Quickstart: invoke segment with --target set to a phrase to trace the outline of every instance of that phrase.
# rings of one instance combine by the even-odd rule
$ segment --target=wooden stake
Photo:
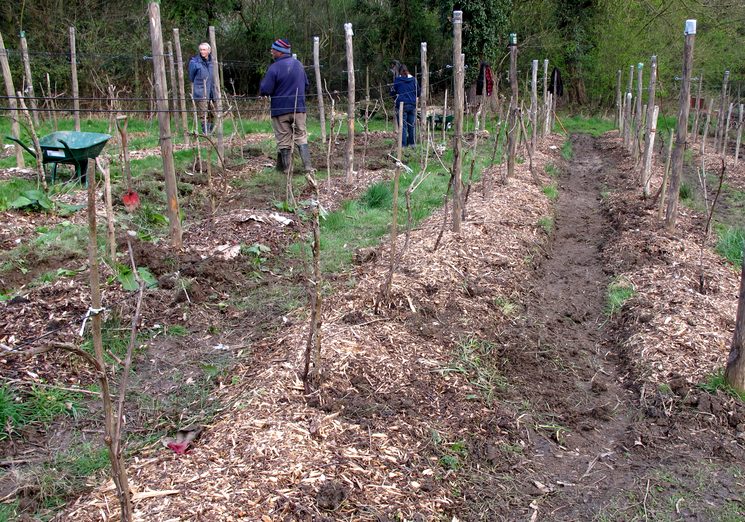
[[[723,129],[722,138],[722,145],[721,154],[723,157],[726,156],[726,150],[728,141],[731,118],[733,110],[733,103],[730,103],[728,109],[726,121]]]
[[[209,26],[209,37],[211,49],[211,62],[213,70],[213,83],[215,91],[215,133],[217,137],[217,152],[223,163],[225,156],[223,136],[223,125],[222,102],[221,97],[222,89],[220,71],[221,70],[218,56],[214,26]]]
[[[621,93],[621,89],[622,71],[617,69],[616,96],[616,127],[621,131],[623,124],[622,101]]]
[[[696,30],[696,20],[686,20],[685,43],[683,58],[682,80],[675,147],[673,151],[671,163],[672,166],[670,184],[668,191],[668,200],[665,224],[667,231],[672,232],[675,228],[678,210],[680,184],[682,176],[684,151],[687,139],[690,90],[690,81]]]
[[[627,91],[626,96],[626,101],[624,105],[624,145],[627,150],[629,150],[631,145],[632,110],[632,93]]]
[[[637,94],[635,110],[635,120],[632,150],[634,158],[638,158],[639,154],[639,146],[642,129],[643,109],[642,103],[643,97],[642,88],[643,90],[643,63],[637,63]]]
[[[441,140],[444,145],[446,138],[447,118],[448,96],[448,88],[445,89],[444,102],[442,120],[442,126],[441,130],[442,132],[442,136]]]
[[[735,150],[734,165],[737,166],[739,161],[739,152],[741,143],[743,120],[743,113],[744,105],[740,103],[739,108],[736,144]]]
[[[320,48],[319,50],[320,41],[318,36],[313,36],[313,56],[317,95],[321,134],[322,143],[326,144],[327,137],[326,128],[326,122],[324,106],[323,93],[320,66]],[[333,124],[332,126],[332,132],[333,130]]]
[[[46,177],[44,172],[42,160],[43,156],[35,126],[27,108],[24,102],[21,91],[17,92],[17,96],[21,106],[21,109],[27,121],[29,128],[36,156],[36,166],[38,182],[37,183],[37,189],[40,184],[46,193],[47,189]]]
[[[158,2],[151,2],[148,8],[150,27],[151,44],[153,57],[153,79],[157,105],[160,134],[159,140],[163,165],[167,202],[167,213],[169,220],[171,246],[177,249],[182,248],[182,228],[181,228],[177,186],[173,154],[173,147],[168,109],[165,75],[165,68],[163,56],[163,43],[161,29],[160,6]]]
[[[397,160],[394,178],[392,210],[392,220],[390,238],[390,253],[389,272],[386,281],[384,297],[389,300],[392,282],[397,254],[396,250],[397,232],[398,198],[402,153],[403,129],[403,120],[404,104],[402,101],[399,105],[398,119],[397,148]]]
[[[73,103],[73,114],[75,131],[81,131],[80,120],[79,93],[78,84],[76,49],[76,32],[75,27],[71,26],[69,29],[70,55],[71,63],[71,80]]]
[[[178,93],[179,108],[181,115],[181,124],[184,134],[184,141],[187,146],[190,144],[189,126],[188,119],[188,113],[186,103],[184,81],[184,67],[180,40],[179,28],[173,28],[173,38],[176,56],[176,64],[178,85],[178,89],[174,88],[173,90]]]
[[[730,70],[726,70],[724,74],[721,94],[720,99],[720,105],[717,122],[715,140],[715,151],[719,151],[721,147],[721,143],[722,129],[724,125],[728,83],[730,74]]]
[[[11,133],[13,138],[20,139],[20,130],[19,115],[17,110],[18,104],[16,96],[16,92],[13,84],[11,72],[8,60],[8,54],[3,42],[2,34],[0,34],[0,66],[2,69],[6,91],[8,98],[8,104],[10,108],[11,126]],[[16,165],[19,168],[25,168],[25,163],[22,147],[17,143],[15,143]]]
[[[346,182],[351,184],[353,180],[354,164],[354,148],[355,126],[355,80],[353,50],[353,29],[351,23],[345,23],[344,26],[345,33],[348,93],[349,106],[348,104],[347,123],[348,131],[345,155],[345,176]]]
[[[320,264],[320,197],[319,188],[313,173],[306,174],[306,178],[314,193],[315,199],[313,206],[313,241],[312,245],[313,263],[313,277],[309,282],[310,291],[311,311],[309,334],[306,345],[305,361],[303,377],[304,389],[306,395],[320,390],[321,378],[321,338],[322,316],[322,274]]]
[[[549,112],[548,87],[548,74],[549,60],[544,58],[543,65],[543,110],[546,114]],[[546,117],[543,127],[543,134],[544,136],[549,134],[550,130],[548,127],[548,120]]]
[[[31,107],[32,117],[35,125],[39,126],[39,119],[37,109],[37,101],[35,97],[33,82],[33,78],[31,72],[27,41],[25,35],[25,31],[20,31],[20,41],[21,55],[25,73],[23,85],[23,93],[29,97]]]
[[[654,54],[650,60],[650,75],[648,87],[647,122],[647,127],[644,145],[644,152],[642,158],[641,180],[643,188],[644,197],[648,196],[649,184],[648,178],[650,177],[651,170],[652,150],[654,138],[651,135],[653,126],[656,126],[656,118],[653,113],[659,109],[655,106],[657,69],[657,58]]]
[[[169,79],[171,86],[171,108],[174,115],[174,120],[177,133],[180,133],[180,123],[181,121],[176,112],[178,109],[178,97],[176,85],[177,85],[176,78],[174,53],[172,41],[168,40],[167,43],[168,69],[169,69]],[[169,117],[170,119],[170,112]]]
[[[517,135],[520,131],[517,123],[518,99],[517,57],[518,52],[516,35],[513,32],[510,36],[510,67],[509,72],[511,91],[511,97],[509,106],[507,135],[508,139],[507,177],[512,178],[514,174],[517,144]]]
[[[420,87],[421,93],[420,97],[421,119],[421,130],[420,132],[421,140],[425,139],[428,134],[427,131],[428,98],[429,82],[429,76],[427,56],[427,42],[421,42],[420,47],[420,62],[422,70],[422,79]]]
[[[453,31],[454,39],[453,62],[455,72],[454,95],[454,118],[455,130],[453,144],[453,170],[452,175],[453,197],[452,230],[455,234],[460,232],[462,215],[462,182],[461,177],[462,161],[463,118],[464,74],[462,56],[462,35],[463,15],[462,11],[455,10],[453,14]],[[442,123],[447,124],[445,116]]]
[[[700,71],[698,80],[699,79],[697,95],[696,100],[696,109],[695,116],[692,133],[693,134],[692,143],[694,144],[698,141],[699,127],[700,110],[701,102],[701,96],[703,79],[703,75]]]
[[[713,108],[714,99],[710,98],[707,110],[707,115],[705,124],[702,135],[701,152],[702,157],[705,153],[706,143],[707,142],[710,125]]]
[[[109,250],[109,258],[113,267],[116,262],[116,249],[115,230],[113,205],[111,189],[110,172],[108,161],[104,162],[101,158],[97,158],[96,163],[104,178],[104,195],[107,223],[107,239]]]
[[[673,136],[674,136],[673,130],[671,128],[668,139],[668,148],[662,183],[660,190],[660,197],[658,209],[658,220],[662,220],[665,207],[666,194],[669,178],[671,160],[674,140]]]
[[[537,149],[538,125],[538,102],[537,91],[538,69],[538,60],[533,60],[532,63],[531,80],[532,84],[531,99],[531,127],[532,125],[531,134],[531,155]]]

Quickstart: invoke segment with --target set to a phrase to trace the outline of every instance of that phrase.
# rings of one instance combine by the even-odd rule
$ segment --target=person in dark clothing
[[[297,59],[292,56],[290,43],[283,39],[277,39],[272,45],[270,49],[274,62],[268,69],[260,84],[260,94],[271,96],[271,109],[272,125],[278,145],[277,170],[285,171],[290,168],[292,159],[291,154],[291,147],[294,142],[299,152],[305,172],[313,171],[307,139],[305,93],[309,86],[309,82],[303,66]]]
[[[189,62],[188,67],[189,78],[192,84],[192,96],[197,108],[199,121],[201,122],[201,128],[203,133],[207,133],[211,132],[213,123],[213,114],[210,108],[215,99],[214,80],[215,75],[211,53],[211,47],[208,43],[204,42],[199,45],[199,54],[192,57]]]
[[[403,147],[415,145],[415,134],[416,106],[417,98],[420,94],[420,89],[416,80],[410,73],[406,65],[399,64],[399,75],[395,78],[394,83],[391,89],[391,93],[395,98],[396,121],[399,121],[399,116],[400,104],[403,103],[403,119],[402,144]]]

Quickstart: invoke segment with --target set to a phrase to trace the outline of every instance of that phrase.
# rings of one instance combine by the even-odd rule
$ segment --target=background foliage
[[[621,69],[626,77],[629,65],[649,61],[649,55],[658,54],[661,96],[674,100],[679,88],[675,78],[680,74],[684,23],[687,18],[699,19],[695,55],[695,72],[704,74],[705,88],[712,94],[719,90],[724,69],[732,70],[733,93],[740,91],[745,61],[745,3],[728,0],[625,0],[410,0],[297,0],[289,3],[272,0],[162,0],[161,7],[165,40],[170,39],[172,27],[179,27],[185,60],[194,53],[199,42],[207,39],[207,27],[215,24],[220,57],[225,64],[226,87],[241,94],[256,95],[259,80],[270,62],[268,47],[277,36],[289,39],[300,59],[310,66],[312,58],[312,36],[319,35],[324,76],[331,89],[344,90],[346,82],[343,23],[354,23],[357,84],[362,88],[368,69],[373,92],[390,80],[390,62],[397,59],[418,70],[420,42],[427,41],[433,89],[440,92],[449,84],[452,55],[452,9],[464,10],[464,51],[468,65],[467,80],[473,81],[481,58],[491,62],[495,73],[506,79],[506,40],[510,31],[519,34],[521,87],[528,74],[531,60],[549,58],[552,67],[558,65],[565,79],[568,100],[613,105],[616,70]],[[20,84],[21,66],[17,51],[19,30],[26,30],[37,87],[47,72],[58,91],[69,91],[68,26],[76,26],[82,96],[102,95],[110,82],[134,95],[150,94],[151,59],[145,0],[127,2],[38,0],[0,3],[0,28],[8,48],[16,85]]]

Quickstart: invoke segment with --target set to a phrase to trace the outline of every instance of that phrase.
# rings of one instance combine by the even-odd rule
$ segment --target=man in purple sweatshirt
[[[291,147],[294,140],[303,163],[305,172],[313,171],[307,140],[305,93],[309,86],[309,82],[303,66],[298,60],[292,57],[290,44],[284,39],[277,39],[272,45],[270,49],[274,62],[268,69],[260,84],[260,94],[271,96],[271,109],[272,125],[278,145],[277,170],[286,171],[290,168],[292,159],[291,154]]]

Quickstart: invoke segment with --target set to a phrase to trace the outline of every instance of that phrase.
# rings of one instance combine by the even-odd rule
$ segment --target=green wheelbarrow
[[[40,138],[39,143],[42,153],[42,162],[46,176],[46,165],[51,163],[51,180],[53,184],[56,177],[57,166],[60,164],[75,165],[76,179],[80,179],[81,183],[87,183],[86,175],[88,160],[97,157],[111,136],[107,134],[86,132],[66,131],[58,131]],[[19,140],[6,135],[6,139],[16,142],[30,154],[38,160],[34,151]]]

